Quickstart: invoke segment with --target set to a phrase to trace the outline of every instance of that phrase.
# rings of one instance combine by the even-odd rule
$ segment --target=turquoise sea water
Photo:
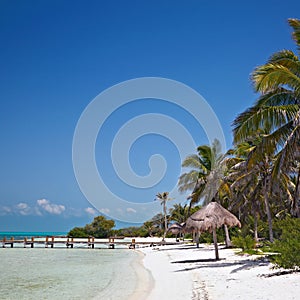
[[[43,245],[32,248],[24,248],[22,244],[18,244],[13,248],[8,247],[0,249],[1,272],[0,273],[0,299],[86,299],[90,298],[99,299],[130,299],[130,296],[138,289],[146,289],[140,279],[148,276],[150,274],[141,266],[141,255],[136,251],[125,249],[108,249],[106,245],[101,248],[91,249],[87,248],[66,248],[64,244],[62,247],[47,248]],[[67,232],[0,232],[0,241],[5,237],[9,240],[12,236],[16,240],[21,240],[25,237],[66,236]]]
[[[0,248],[0,259],[1,263],[0,282],[1,299],[87,299],[91,298],[100,299],[129,299],[131,294],[136,290],[141,283],[138,279],[139,273],[136,263],[140,258],[140,254],[135,251],[126,249],[66,249],[56,248],[52,249],[42,248]],[[138,267],[144,272],[147,272],[140,266]]]
[[[25,237],[29,238],[33,237],[56,236],[66,236],[67,234],[67,232],[0,232],[0,240],[2,240],[5,236],[8,240],[9,239],[12,237],[15,239],[24,239]]]

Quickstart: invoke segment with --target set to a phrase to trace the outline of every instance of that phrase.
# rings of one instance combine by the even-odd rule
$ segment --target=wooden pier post
[[[114,249],[115,248],[114,239],[115,238],[109,238],[109,249]]]
[[[136,245],[136,243],[135,239],[132,239],[132,242],[129,247],[131,249],[135,249]]]
[[[91,247],[92,243],[91,242],[91,237],[89,235],[88,240],[88,247]]]

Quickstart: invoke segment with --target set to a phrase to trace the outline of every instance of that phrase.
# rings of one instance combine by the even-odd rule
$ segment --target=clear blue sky
[[[231,124],[236,115],[251,105],[256,98],[248,76],[256,66],[264,63],[271,54],[284,48],[296,51],[287,22],[288,17],[299,18],[300,2],[295,0],[275,1],[153,1],[23,1],[0,0],[0,97],[1,101],[0,120],[0,231],[16,230],[67,231],[74,226],[83,226],[94,218],[95,209],[80,191],[73,171],[72,160],[72,141],[76,125],[81,114],[93,98],[106,89],[123,81],[140,77],[163,77],[179,81],[191,87],[203,96],[213,109],[220,121],[229,147],[232,141]],[[155,112],[170,115],[189,128],[197,144],[206,142],[201,129],[197,130],[184,112],[155,101],[148,103],[141,101],[134,106],[130,104],[116,111],[97,140],[96,156],[108,186],[116,189],[116,194],[139,201],[153,201],[156,192],[167,190],[180,175],[180,163],[176,149],[167,139],[154,135],[137,140],[130,155],[133,170],[142,175],[148,174],[148,158],[156,151],[165,157],[169,166],[164,180],[152,189],[138,191],[136,196],[118,181],[109,162],[112,139],[119,127],[131,117],[144,113]],[[184,203],[185,195],[179,200]]]

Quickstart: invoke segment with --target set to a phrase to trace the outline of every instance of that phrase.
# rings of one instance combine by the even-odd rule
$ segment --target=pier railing
[[[12,236],[9,240],[5,237],[0,241],[0,245],[4,248],[14,248],[15,246],[20,248],[23,245],[24,248],[31,247],[29,248],[39,247],[52,248],[56,247],[63,248],[61,247],[72,248],[106,248],[113,249],[117,246],[127,247],[130,249],[135,249],[141,247],[149,247],[163,245],[177,245],[182,242],[154,241],[138,241],[134,238],[130,239],[120,239],[112,237],[107,239],[98,239],[93,237],[83,238],[78,238],[55,236],[48,236],[44,237],[35,237],[20,239],[14,239]]]

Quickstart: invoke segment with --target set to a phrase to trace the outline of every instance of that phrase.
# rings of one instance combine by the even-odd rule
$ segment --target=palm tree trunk
[[[299,200],[299,196],[300,192],[299,190],[300,186],[300,168],[299,168],[297,176],[296,187],[295,185],[294,201],[291,208],[291,214],[296,217],[299,218],[300,218]]]
[[[264,191],[263,191],[265,207],[268,221],[269,233],[269,239],[272,244],[274,241],[273,231],[272,224],[272,219],[269,200],[268,186],[267,181],[268,180],[266,177],[264,184]]]
[[[214,228],[213,231],[213,238],[215,250],[215,254],[216,260],[219,260],[219,255],[218,248],[217,239],[216,228]]]
[[[230,248],[232,247],[232,243],[230,239],[229,231],[228,230],[228,226],[224,224],[225,240],[226,248]]]
[[[258,242],[258,219],[257,212],[255,212],[254,215],[254,238],[255,242]]]
[[[198,231],[196,233],[195,240],[197,248],[199,248],[199,239],[200,235]]]
[[[163,201],[164,218],[164,228],[163,241],[165,241],[166,234],[167,230],[167,218],[166,205],[166,201]]]

